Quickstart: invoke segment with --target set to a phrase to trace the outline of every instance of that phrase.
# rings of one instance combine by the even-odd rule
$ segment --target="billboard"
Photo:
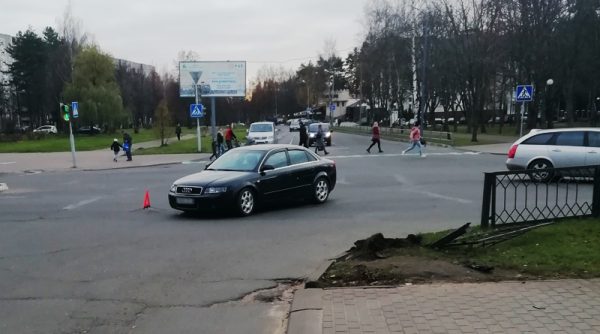
[[[179,65],[180,97],[195,97],[195,91],[194,81],[197,80],[198,88],[198,93],[203,97],[245,97],[246,93],[246,61],[181,61]]]

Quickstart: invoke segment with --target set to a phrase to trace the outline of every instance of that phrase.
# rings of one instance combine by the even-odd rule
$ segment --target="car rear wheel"
[[[548,160],[542,159],[537,159],[529,164],[528,169],[533,170],[539,170],[535,172],[529,172],[529,176],[533,182],[547,182],[554,178],[554,172],[547,170],[553,168],[553,165]]]
[[[255,210],[256,204],[256,198],[255,194],[253,190],[249,188],[244,188],[238,193],[237,200],[237,209],[239,214],[243,216],[247,216],[252,214]]]
[[[320,177],[314,182],[313,189],[313,201],[318,204],[321,204],[327,201],[330,191],[329,184],[328,180],[324,177]]]

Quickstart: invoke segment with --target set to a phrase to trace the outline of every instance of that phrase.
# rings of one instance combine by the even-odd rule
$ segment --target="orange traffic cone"
[[[150,191],[146,190],[143,205],[143,209],[146,209],[151,207],[150,200],[149,192]]]

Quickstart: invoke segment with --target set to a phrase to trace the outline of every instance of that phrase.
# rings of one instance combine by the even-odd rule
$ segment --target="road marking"
[[[293,134],[291,134],[291,139],[289,144],[291,144],[289,145],[293,144],[294,138],[295,140],[295,135]]]
[[[11,162],[0,162],[0,165],[3,165],[14,164],[17,162],[13,161],[9,161]]]
[[[458,198],[456,197],[452,197],[440,194],[427,191],[414,190],[413,192],[415,192],[433,198],[446,200],[453,201],[463,204],[468,204],[473,203],[473,201],[465,199]]]
[[[85,205],[90,204],[102,198],[103,197],[95,197],[87,200],[83,200],[77,203],[69,205],[63,208],[63,210],[72,210]]]
[[[326,157],[328,158],[335,158],[339,159],[350,158],[375,157],[394,157],[403,156],[401,153],[393,154],[382,154],[374,153],[372,154],[367,154],[345,155],[334,155]],[[436,153],[426,153],[427,156],[452,156],[473,155],[478,155],[482,153],[478,152],[447,152],[445,153],[440,152]],[[405,154],[406,157],[413,158],[419,158],[418,154]]]

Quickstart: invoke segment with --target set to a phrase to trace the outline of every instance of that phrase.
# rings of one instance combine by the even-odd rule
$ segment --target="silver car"
[[[509,150],[506,165],[509,170],[541,169],[593,165],[600,165],[600,128],[571,128],[566,129],[533,130],[528,134],[516,141]],[[552,173],[537,173],[535,178],[539,181],[546,181],[552,177]]]

